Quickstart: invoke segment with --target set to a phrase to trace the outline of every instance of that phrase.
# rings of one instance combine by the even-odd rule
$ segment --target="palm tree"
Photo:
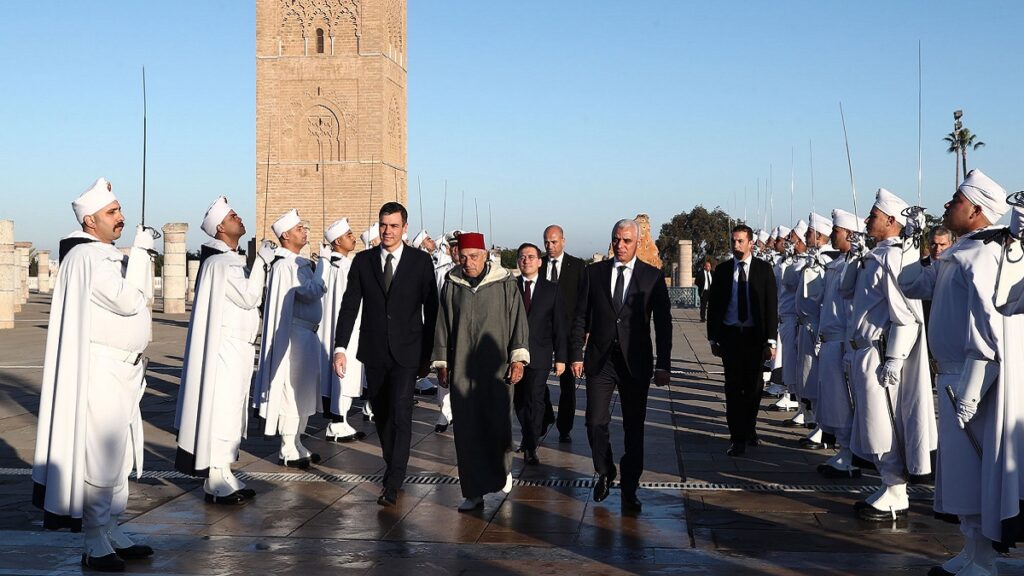
[[[977,139],[976,135],[966,128],[961,128],[958,130],[950,133],[942,139],[949,144],[947,152],[955,154],[959,154],[961,161],[956,163],[957,171],[957,175],[956,180],[958,185],[960,181],[960,169],[962,161],[963,174],[966,178],[967,171],[967,149],[975,150],[985,146],[985,143]]]

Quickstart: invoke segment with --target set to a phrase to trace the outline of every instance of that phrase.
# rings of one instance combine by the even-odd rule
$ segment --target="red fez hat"
[[[466,232],[458,235],[458,244],[460,249],[467,248],[486,250],[486,247],[483,234],[475,232]]]

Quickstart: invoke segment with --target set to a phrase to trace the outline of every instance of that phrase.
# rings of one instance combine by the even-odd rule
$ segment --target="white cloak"
[[[780,320],[779,337],[781,344],[781,352],[784,356],[782,361],[783,381],[787,388],[789,393],[799,396],[800,391],[799,382],[800,367],[797,344],[799,333],[798,318],[796,304],[796,296],[800,281],[804,260],[793,260],[784,270],[781,280],[782,288],[779,293],[779,304],[778,311]]]
[[[824,288],[825,267],[819,263],[813,264],[807,260],[799,272],[799,281],[795,300],[798,319],[797,323],[798,327],[796,340],[798,353],[797,385],[800,398],[816,401],[818,397],[818,360],[815,345],[818,335]],[[831,261],[831,257],[821,253],[818,258],[826,263]]]
[[[294,398],[299,418],[316,413],[319,388],[320,346],[315,327],[322,318],[321,299],[327,288],[314,273],[310,261],[282,248],[278,248],[267,282],[258,370],[254,383],[253,403],[265,421],[264,434],[270,436],[278,434],[279,418],[288,416],[287,395]],[[306,310],[319,309],[317,313],[308,318],[300,318],[300,307]],[[303,373],[313,373],[313,380],[306,382]]]
[[[237,413],[236,407],[220,407],[216,403],[218,387],[242,380],[247,386],[252,378],[256,338],[259,333],[259,306],[263,297],[264,272],[259,259],[251,273],[247,270],[245,257],[217,239],[205,245],[222,253],[206,258],[200,270],[186,342],[175,422],[178,446],[175,465],[179,472],[206,478],[211,464],[211,447],[214,441],[216,427],[224,416],[218,408],[228,413]],[[250,354],[236,357],[223,343],[229,337],[249,344],[241,347]],[[241,420],[237,422],[239,438],[245,435],[247,411],[243,407]],[[226,362],[228,373],[218,373],[222,361]],[[248,322],[236,322],[241,317]]]
[[[44,527],[48,529],[68,528],[78,532],[82,524],[85,481],[102,486],[114,486],[127,477],[133,458],[137,474],[141,476],[143,441],[139,402],[145,389],[144,362],[139,362],[130,372],[139,376],[138,381],[121,383],[135,397],[99,404],[107,407],[108,424],[127,426],[125,450],[98,450],[87,454],[87,446],[93,446],[88,431],[91,364],[120,362],[109,358],[93,358],[94,324],[105,326],[107,345],[133,346],[132,351],[142,353],[151,338],[151,319],[146,292],[124,281],[126,258],[111,244],[103,243],[78,230],[62,240],[61,245],[79,243],[61,259],[49,316],[33,471],[33,504],[44,510]],[[131,266],[137,276],[151,278],[151,262],[147,254],[137,250],[132,253]],[[106,467],[103,477],[90,477],[89,469]]]
[[[333,368],[333,360],[335,335],[342,302],[353,257],[347,257],[332,251],[330,258],[327,280],[327,290],[323,297],[323,319],[320,323],[319,335],[323,349],[321,356],[320,393],[323,400],[323,413],[335,416],[346,416],[342,412],[341,397],[357,398],[361,395],[364,377],[363,364],[357,360],[362,304],[358,312],[349,346],[346,350],[348,359],[345,378],[339,378]]]

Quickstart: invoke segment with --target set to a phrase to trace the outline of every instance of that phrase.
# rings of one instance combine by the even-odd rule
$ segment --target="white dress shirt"
[[[624,284],[622,288],[623,298],[623,304],[625,300],[631,280],[632,274],[637,258],[635,255],[629,262],[623,264],[617,261],[614,262],[611,278],[611,293],[614,299],[615,289],[615,285],[618,275],[618,269],[624,266],[623,277]]]
[[[748,254],[746,258],[742,261],[733,259],[734,264],[732,288],[730,300],[723,321],[725,325],[733,326],[754,327],[753,316],[753,310],[751,301],[749,288],[750,284],[750,267],[752,260],[752,255]],[[747,280],[747,291],[746,295],[748,306],[747,308],[748,312],[746,321],[740,322],[738,316],[738,288],[740,265],[741,263],[745,264]]]
[[[393,252],[389,252],[381,245],[380,255],[381,267],[382,272],[385,269],[387,257],[390,253],[393,257],[392,264],[393,269],[393,273],[396,272],[404,250],[405,245],[404,242],[399,242]]]
[[[561,278],[561,270],[562,262],[564,259],[565,255],[564,253],[557,258],[549,259],[547,269],[547,274],[546,279],[553,282],[552,275],[554,270],[557,270],[559,281]]]

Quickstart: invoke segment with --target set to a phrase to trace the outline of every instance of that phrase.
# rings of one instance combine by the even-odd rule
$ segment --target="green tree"
[[[716,262],[730,257],[729,232],[734,221],[719,206],[710,211],[701,205],[697,205],[691,211],[678,213],[668,222],[662,225],[656,244],[667,274],[671,272],[671,263],[678,261],[678,240],[689,240],[693,242],[694,260],[691,264],[695,272],[704,259],[710,259]]]
[[[977,135],[972,133],[968,128],[961,128],[946,135],[943,139],[948,145],[947,150],[948,153],[959,155],[960,160],[957,164],[957,185],[961,181],[960,172],[961,162],[964,178],[967,173],[967,153],[968,149],[975,150],[985,146],[985,143],[977,139]]]

